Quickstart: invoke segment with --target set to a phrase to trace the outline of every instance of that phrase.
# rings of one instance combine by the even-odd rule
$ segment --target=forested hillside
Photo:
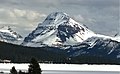
[[[59,53],[52,51],[52,48],[43,47],[41,48],[35,48],[27,47],[16,45],[11,44],[2,42],[0,42],[0,59],[10,59],[12,63],[13,62],[29,62],[29,60],[33,57],[38,58],[36,59],[40,61],[38,62],[57,62],[55,63],[65,62],[66,55],[65,55],[63,51],[57,51],[61,53]],[[56,50],[58,50],[57,47]]]

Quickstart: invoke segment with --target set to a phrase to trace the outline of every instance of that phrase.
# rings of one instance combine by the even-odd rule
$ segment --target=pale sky
[[[105,34],[105,35],[114,36],[119,30],[118,30],[120,27],[119,28],[120,22],[120,14],[120,0],[0,0],[0,27],[5,26],[3,25],[10,26],[18,32],[23,35],[26,36],[33,30],[37,27],[38,23],[44,22],[43,21],[47,16],[49,14],[53,12],[58,12],[58,11],[67,13],[68,14],[74,19],[79,22],[84,24],[89,27],[88,28],[96,33]]]

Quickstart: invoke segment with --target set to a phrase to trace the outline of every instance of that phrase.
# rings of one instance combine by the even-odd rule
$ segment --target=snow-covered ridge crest
[[[120,42],[120,36],[113,37],[104,35],[99,34],[95,34],[94,38],[95,37],[100,37],[104,39],[110,39],[115,41]]]
[[[82,42],[88,38],[93,36],[96,34],[84,26],[82,25],[84,24],[80,24],[74,20],[68,15],[65,13],[59,12],[55,12],[50,14],[49,14],[47,18],[45,19],[43,23],[39,24],[37,28],[31,33],[26,37],[23,43],[23,45],[27,46],[31,46],[36,47],[34,46],[38,47],[42,45],[40,44],[44,44],[50,46],[56,46],[71,45],[78,44],[76,43]]]

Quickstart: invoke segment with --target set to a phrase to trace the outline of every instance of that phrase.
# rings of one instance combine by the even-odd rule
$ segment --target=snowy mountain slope
[[[89,56],[99,57],[113,59],[120,59],[120,42],[106,38],[100,37],[92,37],[90,38],[89,38],[80,44],[78,45],[73,46],[67,49],[69,52],[67,53],[71,56],[69,57],[77,57],[82,55]]]
[[[48,16],[44,21],[43,23],[39,24],[37,28],[25,38],[23,43],[22,44],[22,45],[36,47],[40,47],[42,45],[55,46],[59,47],[57,46],[70,45],[74,45],[80,42],[82,42],[88,38],[93,36],[96,34],[84,26],[82,25],[84,24],[80,24],[73,20],[70,16],[65,13],[59,12],[55,12],[53,13],[52,13],[49,15]]]
[[[8,26],[3,26],[5,27],[0,28],[0,41],[2,41],[10,43],[15,43],[17,41],[21,40],[22,38],[23,37],[14,31]]]

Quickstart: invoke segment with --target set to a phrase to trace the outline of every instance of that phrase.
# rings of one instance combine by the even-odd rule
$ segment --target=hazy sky
[[[68,14],[77,21],[87,25],[91,30],[97,33],[104,34],[108,35],[113,36],[120,30],[118,30],[120,27],[119,28],[120,22],[119,24],[120,18],[120,4],[119,6],[120,0],[0,0],[0,27],[6,25],[10,26],[21,34],[25,36],[27,35],[33,30],[37,27],[38,23],[42,22],[46,17],[49,14],[53,12],[60,11],[60,12],[64,12]]]

